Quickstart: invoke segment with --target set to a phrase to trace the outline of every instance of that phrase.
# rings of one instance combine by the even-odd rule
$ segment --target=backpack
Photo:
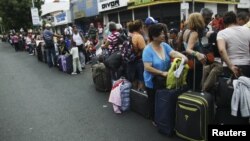
[[[127,35],[126,33],[123,33],[119,35],[118,38],[118,44],[121,44],[122,46],[121,53],[122,51],[123,60],[125,63],[134,62],[136,59],[136,53],[133,48],[132,37]]]

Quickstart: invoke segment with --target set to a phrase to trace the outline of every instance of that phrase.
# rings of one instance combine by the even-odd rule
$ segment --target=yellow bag
[[[174,89],[178,87],[183,87],[181,86],[187,85],[187,84],[186,80],[189,68],[188,64],[185,64],[185,65],[181,74],[179,78],[176,78],[174,74],[175,70],[179,67],[181,63],[181,59],[179,58],[175,58],[171,65],[170,69],[169,69],[167,78],[166,83],[167,90],[168,89]]]

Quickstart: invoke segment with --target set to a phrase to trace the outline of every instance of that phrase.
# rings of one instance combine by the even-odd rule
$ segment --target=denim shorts
[[[140,82],[144,82],[143,71],[144,73],[144,65],[142,60],[137,60],[137,61],[130,63],[127,64],[127,76],[129,81],[132,82],[136,80],[138,80]]]

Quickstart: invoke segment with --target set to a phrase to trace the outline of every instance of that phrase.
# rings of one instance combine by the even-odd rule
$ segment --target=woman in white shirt
[[[236,14],[232,11],[226,13],[223,18],[226,29],[220,31],[217,36],[217,42],[220,54],[225,64],[222,65],[226,67],[224,72],[228,75],[232,72],[237,77],[241,75],[245,76],[250,77],[250,30],[246,27],[237,25],[237,23]]]
[[[76,26],[74,26],[73,29],[73,35],[72,37],[74,43],[75,41],[77,48],[78,46],[79,55],[82,69],[83,68],[85,68],[85,57],[86,53],[85,49],[83,45],[84,44],[83,41],[82,36],[78,31]]]

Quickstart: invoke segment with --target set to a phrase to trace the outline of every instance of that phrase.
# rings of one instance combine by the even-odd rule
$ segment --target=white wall
[[[207,8],[208,8],[212,10],[214,15],[213,16],[218,13],[217,10],[217,4],[207,3],[206,2],[204,7]]]
[[[236,11],[236,5],[229,4],[228,7],[228,11]]]

